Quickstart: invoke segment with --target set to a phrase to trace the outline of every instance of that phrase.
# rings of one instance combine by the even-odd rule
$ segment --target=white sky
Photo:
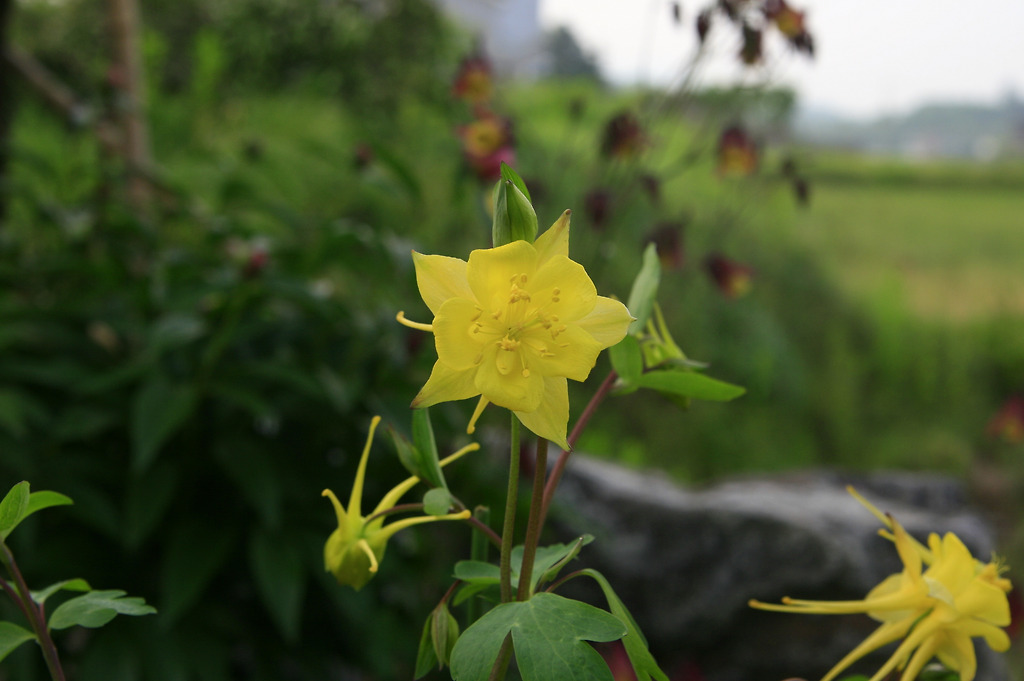
[[[1012,90],[1024,98],[1024,0],[788,0],[795,9],[806,9],[806,23],[815,40],[816,58],[794,53],[778,39],[765,42],[768,66],[758,74],[740,68],[735,56],[738,46],[735,28],[723,19],[712,31],[712,58],[703,65],[701,83],[721,84],[766,77],[796,88],[802,105],[827,108],[841,114],[863,117],[902,112],[922,103],[940,101],[995,103]],[[615,83],[648,82],[669,84],[696,47],[693,24],[698,11],[715,0],[682,0],[683,26],[673,25],[669,0],[539,0],[542,27],[568,26],[585,51],[597,57],[604,75]]]

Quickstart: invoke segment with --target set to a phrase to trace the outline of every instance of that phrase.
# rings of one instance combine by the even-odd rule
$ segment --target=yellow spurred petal
[[[349,523],[361,522],[361,497],[365,475],[366,466],[372,443],[375,431],[381,420],[381,416],[374,416],[371,421],[368,436],[359,462],[355,479],[353,486],[347,511]]]
[[[918,678],[918,675],[927,663],[935,656],[941,635],[937,635],[925,640],[910,658],[901,675],[901,681],[913,681]]]
[[[960,681],[974,681],[977,665],[974,644],[968,636],[950,632],[944,636],[936,653],[942,663],[948,668],[959,672]]]
[[[539,408],[531,412],[525,412],[515,411],[516,415],[522,424],[533,433],[550,441],[565,450],[569,449],[566,436],[569,413],[568,392],[566,379],[558,377],[545,377],[543,397]]]
[[[481,311],[474,301],[464,298],[451,298],[440,307],[432,323],[435,339],[435,343],[439,360],[452,370],[463,370],[475,367],[484,347],[485,335],[480,333],[473,333],[474,323],[480,317]]]
[[[598,296],[593,310],[585,317],[577,321],[577,325],[585,330],[605,348],[611,347],[623,339],[633,318],[625,306],[621,302],[606,297]]]
[[[474,384],[475,369],[457,371],[448,367],[441,362],[437,360],[426,383],[411,403],[412,408],[425,408],[441,402],[466,399],[481,394]]]
[[[542,264],[550,258],[556,255],[569,256],[569,239],[571,210],[566,210],[548,229],[535,240],[534,245],[538,253],[538,263]]]
[[[453,298],[473,298],[472,293],[468,284],[466,272],[467,263],[461,259],[437,255],[426,255],[413,251],[413,260],[416,272],[417,283],[421,296],[434,316],[446,300]]]
[[[476,370],[474,378],[476,392],[481,394],[496,405],[516,411],[534,411],[541,403],[544,387],[542,374],[536,371],[524,372],[520,360],[520,353],[501,350],[494,344],[485,347],[481,364]],[[507,366],[506,360],[513,362],[515,366]],[[497,356],[502,354],[501,363]],[[506,373],[501,372],[508,369]]]
[[[467,277],[475,298],[485,311],[503,310],[508,303],[510,288],[514,279],[527,286],[536,269],[537,253],[533,245],[520,240],[496,248],[473,250],[468,258]],[[528,281],[520,282],[524,274]]]
[[[904,636],[913,624],[913,620],[908,619],[902,622],[882,624],[863,641],[841,660],[823,677],[821,681],[830,681],[859,659],[875,650]]]
[[[968,549],[956,535],[949,532],[938,542],[929,536],[929,543],[933,548],[932,552],[935,557],[934,562],[924,575],[942,584],[954,595],[958,593],[974,579],[976,573],[975,568],[976,562]]]

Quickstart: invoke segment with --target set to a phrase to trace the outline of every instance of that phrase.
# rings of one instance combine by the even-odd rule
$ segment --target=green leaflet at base
[[[468,628],[459,638],[452,652],[451,670],[454,681],[484,681],[488,678],[504,639],[511,632],[516,659],[523,681],[612,681],[611,672],[602,658],[586,641],[608,642],[622,638],[628,631],[620,619],[598,608],[553,594],[543,592],[526,601],[500,604]]]
[[[669,681],[667,676],[659,667],[647,647],[647,643],[628,610],[619,598],[605,577],[595,570],[591,569],[584,569],[579,572],[583,575],[590,576],[599,584],[608,602],[610,611],[625,625],[627,632],[622,641],[638,681],[651,681],[652,677],[658,681]]]
[[[33,633],[19,626],[9,622],[4,621],[0,621],[0,660],[2,660],[9,654],[23,643],[36,638]]]

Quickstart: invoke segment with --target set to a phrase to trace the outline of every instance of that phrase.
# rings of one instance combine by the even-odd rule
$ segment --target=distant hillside
[[[793,132],[797,139],[814,145],[847,148],[865,152],[916,158],[969,158],[986,161],[1015,157],[1024,157],[1024,100],[1010,95],[999,106],[987,106],[960,104],[935,104],[922,107],[905,116],[885,117],[870,122],[857,122],[844,119],[827,111],[815,109],[800,109],[793,120]]]

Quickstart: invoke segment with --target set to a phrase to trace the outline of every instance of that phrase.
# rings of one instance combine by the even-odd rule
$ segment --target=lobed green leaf
[[[454,681],[483,681],[487,679],[506,636],[511,633],[516,659],[523,681],[613,681],[612,674],[603,659],[586,641],[613,641],[626,635],[626,627],[613,615],[592,606],[549,593],[540,593],[526,601],[500,604],[483,616],[460,636],[452,652],[451,670]]]
[[[126,592],[119,590],[107,590],[103,591],[93,591],[69,600],[63,603],[55,609],[50,617],[48,627],[53,630],[64,629],[75,625],[90,628],[103,626],[119,614],[139,616],[156,613],[156,609],[146,604],[143,598],[135,597],[125,597]]]

